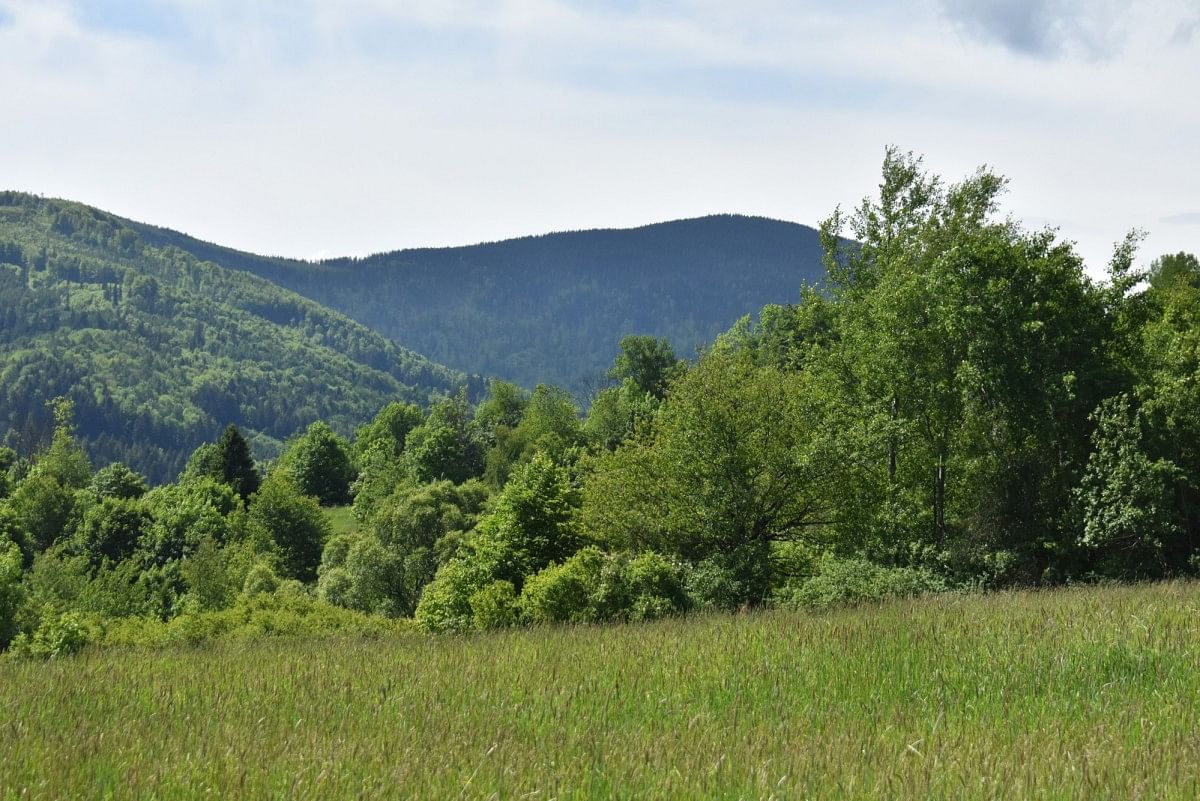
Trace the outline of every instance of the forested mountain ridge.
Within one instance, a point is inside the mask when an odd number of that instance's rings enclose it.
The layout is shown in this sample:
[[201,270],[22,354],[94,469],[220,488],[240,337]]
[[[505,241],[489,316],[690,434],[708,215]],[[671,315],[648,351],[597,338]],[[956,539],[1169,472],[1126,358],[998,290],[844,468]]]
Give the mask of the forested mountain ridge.
[[498,376],[530,387],[541,382],[565,386],[585,400],[617,353],[620,336],[635,333],[667,338],[681,355],[689,355],[744,316],[767,305],[797,300],[801,286],[821,281],[824,271],[817,231],[798,224],[757,217],[718,215],[633,228],[563,232],[460,247],[399,250],[359,259],[333,259],[315,263],[256,256],[202,242],[170,230],[132,224],[145,241],[179,248],[196,256],[256,274],[339,311],[434,360],[466,372]]
[[233,421],[247,430],[259,456],[273,456],[281,440],[319,418],[346,433],[394,399],[424,402],[433,396],[452,393],[469,379],[464,375],[431,362],[358,323],[258,277],[225,268],[165,243],[148,241],[127,221],[80,204],[0,191],[0,427],[19,450],[27,450],[48,434],[52,422],[45,401],[63,394],[75,402],[80,435],[95,463],[123,460],[158,482],[175,476],[191,451]]

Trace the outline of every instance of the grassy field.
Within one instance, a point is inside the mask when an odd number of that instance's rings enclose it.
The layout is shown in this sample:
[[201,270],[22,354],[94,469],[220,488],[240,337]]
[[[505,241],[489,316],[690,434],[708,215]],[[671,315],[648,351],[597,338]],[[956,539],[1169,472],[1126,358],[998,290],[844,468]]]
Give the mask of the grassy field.
[[263,640],[190,649],[95,651],[54,663],[0,662],[0,797],[5,798],[449,798],[576,798],[1193,799],[1200,796],[1200,583],[932,599],[814,616],[779,612],[610,627],[518,631],[460,639],[399,635],[383,640]]
[[323,509],[332,526],[333,535],[344,534],[357,534],[360,529],[360,523],[352,516],[352,506],[341,506],[337,507],[324,507]]

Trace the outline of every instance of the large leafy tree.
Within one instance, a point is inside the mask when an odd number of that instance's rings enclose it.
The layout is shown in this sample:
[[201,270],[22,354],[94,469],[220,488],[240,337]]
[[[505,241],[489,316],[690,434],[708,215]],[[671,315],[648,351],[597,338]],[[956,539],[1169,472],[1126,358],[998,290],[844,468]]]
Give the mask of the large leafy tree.
[[289,577],[309,582],[315,578],[321,558],[323,546],[331,531],[329,521],[314,498],[303,494],[288,471],[277,470],[269,474],[251,501],[249,512],[249,524],[253,533],[274,544],[280,552],[283,572]]
[[665,396],[670,381],[678,375],[683,366],[667,339],[640,335],[627,335],[619,342],[619,352],[612,367],[608,372],[608,377],[619,382],[629,379],[641,391],[659,399]]
[[1114,339],[1112,294],[1092,285],[1070,244],[1057,241],[1053,231],[1028,232],[1012,221],[997,218],[1004,180],[985,170],[949,187],[924,172],[919,159],[890,150],[885,159],[879,197],[867,200],[847,219],[857,245],[848,245],[839,236],[846,221],[839,212],[823,225],[832,299],[838,308],[832,345],[811,365],[836,409],[832,427],[843,441],[839,449],[863,459],[858,505],[868,511],[857,523],[893,559],[921,548],[1013,549],[1029,578],[1038,576],[1073,538],[1065,511],[1087,454],[1088,413],[1116,386],[1117,376],[1106,344]]
[[561,562],[578,550],[582,543],[574,517],[579,503],[578,492],[566,469],[557,465],[547,456],[539,454],[516,471],[459,555],[451,559],[439,568],[433,581],[425,587],[415,612],[417,623],[427,630],[456,630],[474,626],[473,597],[495,581],[509,583],[510,594],[519,591],[527,577],[554,562]]
[[484,451],[477,427],[473,425],[468,399],[465,390],[454,397],[445,399],[434,405],[424,423],[410,431],[406,439],[404,459],[410,474],[419,484],[444,479],[459,484],[483,472]]
[[361,463],[372,450],[379,451],[391,458],[398,458],[403,452],[408,433],[423,422],[424,414],[417,405],[409,403],[392,402],[379,411],[374,420],[356,429],[352,452],[354,458]]
[[760,603],[768,596],[773,576],[773,558],[777,543],[817,539],[832,520],[834,491],[842,466],[832,459],[821,431],[819,412],[804,389],[804,376],[757,364],[748,348],[719,348],[704,356],[688,374],[674,384],[646,440],[635,440],[602,458],[584,488],[583,523],[588,534],[615,547],[673,553],[695,563],[707,562],[728,574],[737,587],[728,603]]
[[351,498],[350,487],[356,476],[346,443],[324,422],[318,421],[310,425],[303,434],[293,441],[280,459],[278,469],[288,470],[302,494],[314,497],[323,505],[334,505],[350,503]]

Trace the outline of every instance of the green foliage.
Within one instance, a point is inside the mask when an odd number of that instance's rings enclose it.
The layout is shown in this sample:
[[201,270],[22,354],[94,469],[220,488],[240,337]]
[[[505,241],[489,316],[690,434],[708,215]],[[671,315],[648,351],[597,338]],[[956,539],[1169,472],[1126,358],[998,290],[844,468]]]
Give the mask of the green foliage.
[[523,614],[531,623],[574,623],[593,622],[602,618],[595,595],[602,580],[601,575],[605,566],[605,556],[599,549],[589,547],[578,552],[560,565],[551,565],[526,579],[520,598],[520,606]]
[[[126,462],[156,485],[179,475],[189,453],[233,422],[262,457],[276,456],[281,442],[320,418],[345,436],[391,401],[425,403],[468,382],[477,391],[481,382],[432,363],[342,315],[240,270],[235,264],[193,255],[167,241],[161,232],[73,203],[26,196],[0,214],[0,239],[33,255],[26,275],[0,268],[0,431],[9,431],[9,444],[25,455],[45,441],[54,423],[44,401],[60,394],[74,403],[80,442],[96,463]],[[72,220],[70,226],[55,226],[57,219]],[[239,488],[244,498],[253,492],[250,486]]]
[[688,596],[685,587],[685,571],[681,565],[660,554],[647,551],[636,555],[623,566],[629,601],[628,610],[623,615],[632,621],[652,620],[680,613],[692,608],[693,602]]
[[192,554],[181,563],[180,570],[189,598],[199,610],[208,611],[226,608],[235,599],[237,588],[231,568],[230,556],[213,537],[206,537],[199,542]]
[[34,473],[20,482],[7,502],[15,518],[17,529],[25,534],[25,544],[31,553],[41,552],[60,540],[69,529],[76,509],[76,497],[74,492],[48,475]]
[[23,590],[21,583],[23,568],[23,558],[20,550],[15,542],[7,541],[0,536],[0,651],[7,646],[16,632],[17,613],[23,599]]
[[579,409],[573,400],[564,390],[539,384],[528,400],[519,422],[513,429],[501,425],[494,430],[494,445],[486,456],[485,479],[494,487],[502,487],[508,480],[514,467],[529,461],[535,453],[543,453],[561,465],[571,461],[577,449],[583,444],[583,433],[579,418]]
[[633,331],[670,340],[680,353],[691,354],[749,311],[792,298],[800,284],[822,280],[818,236],[813,229],[791,223],[740,216],[713,216],[622,231],[592,231],[554,234],[469,247],[405,251],[312,264],[259,257],[210,245],[172,232],[139,230],[154,245],[170,244],[198,258],[256,274],[340,312],[432,359],[471,373],[498,377],[530,388],[541,383],[561,386],[581,396],[598,383],[617,354],[617,337]]
[[99,567],[107,561],[115,564],[131,556],[145,537],[152,524],[151,515],[139,500],[113,496],[108,496],[87,510],[75,539],[75,544],[79,551],[85,555],[93,566]]
[[511,582],[498,580],[485,586],[472,594],[469,600],[475,628],[484,631],[510,627],[518,622],[520,611],[515,590]]
[[335,566],[321,573],[317,588],[318,596],[324,601],[332,605],[345,608],[352,608],[355,603],[354,581],[347,570],[340,566]]
[[315,499],[302,495],[288,471],[278,470],[267,476],[258,492],[252,497],[248,517],[249,527],[277,547],[280,555],[280,568],[284,576],[305,581],[314,579],[320,562],[323,545],[330,532],[329,522]]
[[350,486],[357,476],[351,463],[348,446],[327,424],[317,421],[310,425],[304,433],[290,443],[276,466],[276,470],[286,470],[292,477],[302,495],[315,497],[321,505],[339,505],[349,503],[351,499]]
[[381,449],[389,458],[396,459],[403,453],[408,433],[424,421],[424,413],[416,404],[393,402],[383,407],[371,422],[356,429],[352,450],[355,461],[360,464],[372,450]]
[[445,399],[433,405],[425,422],[410,431],[406,439],[404,458],[408,472],[418,484],[445,479],[459,484],[483,473],[483,448],[470,416],[468,400],[465,392],[460,392],[457,396]]
[[18,461],[18,455],[13,449],[6,447],[0,447],[0,500],[6,498],[9,494],[11,490],[12,478],[9,473]]
[[434,579],[425,586],[414,613],[414,620],[418,628],[424,631],[437,633],[469,631],[475,626],[475,620],[471,600],[479,591],[494,581],[480,563],[464,558],[457,558],[449,561],[438,570]]
[[608,377],[620,382],[630,380],[639,392],[661,400],[666,394],[668,385],[681,372],[682,364],[666,338],[656,339],[648,336],[628,335],[621,339],[619,345],[620,351],[608,373]]
[[65,488],[78,489],[86,487],[91,478],[91,465],[86,454],[75,436],[75,404],[68,399],[60,397],[50,402],[53,413],[54,431],[50,446],[47,450],[39,454],[34,465],[34,474],[54,480]]
[[492,379],[488,384],[488,395],[476,408],[474,418],[477,425],[483,432],[494,432],[501,428],[512,429],[519,425],[529,403],[529,393],[515,384],[497,379]]
[[647,549],[675,555],[692,562],[709,561],[738,585],[727,606],[764,601],[772,579],[769,561],[773,543],[806,537],[826,523],[833,495],[830,489],[842,466],[829,456],[819,433],[817,411],[804,390],[802,377],[755,363],[747,350],[719,349],[705,355],[695,368],[673,385],[646,441],[636,440],[601,458],[584,489],[583,524],[589,535],[616,548]]
[[143,477],[126,466],[120,463],[112,463],[96,472],[91,481],[90,486],[98,501],[108,498],[131,500],[140,498],[148,491],[148,487]]
[[166,622],[149,618],[129,618],[106,621],[98,641],[106,646],[140,646],[161,647],[182,644],[193,645],[205,643],[215,645],[221,641],[232,641],[237,649],[262,638],[310,638],[335,636],[373,638],[405,630],[404,622],[371,616],[334,606],[301,592],[283,582],[273,590],[264,589],[239,596],[229,608],[188,612]]
[[782,602],[793,607],[820,610],[863,603],[875,603],[898,598],[907,598],[947,591],[947,586],[942,579],[926,569],[902,567],[883,567],[859,558],[844,558],[827,557],[819,563],[817,573],[797,586],[785,588],[781,593]]
[[220,469],[219,478],[233,489],[245,502],[259,489],[261,482],[249,445],[235,425],[229,424],[216,444],[215,457]]
[[632,557],[628,554],[606,554],[593,545],[582,549],[561,564],[551,565],[526,580],[519,601],[525,619],[533,623],[586,623],[617,620],[634,621],[650,620],[681,613],[692,605],[685,592],[682,568],[657,553],[647,552]]
[[597,396],[589,409],[583,428],[585,436],[589,441],[609,450],[613,450],[619,445],[636,434],[640,427],[647,425],[654,417],[660,405],[659,400],[652,395],[642,391],[632,379],[626,379],[618,386],[604,389]]
[[411,612],[416,596],[411,596],[406,585],[405,566],[403,558],[394,551],[386,547],[373,537],[358,537],[350,546],[338,571],[349,580],[349,585],[341,593],[342,597],[338,605],[364,612],[394,617]]
[[492,578],[509,580],[519,592],[525,577],[553,562],[560,562],[576,551],[582,543],[574,521],[575,510],[579,503],[578,494],[566,470],[556,465],[545,455],[539,454],[516,473],[497,499],[493,511],[481,521],[470,544],[471,558],[481,565]]
[[[425,585],[414,613],[417,625],[427,631],[464,631],[474,627],[475,613],[470,602],[476,593],[496,581],[507,581],[518,594],[526,577],[555,561],[561,561],[578,549],[580,542],[572,520],[578,496],[566,471],[540,453],[517,472],[497,498],[490,513],[483,518],[472,536],[450,557],[448,549],[443,552],[447,557],[429,583]],[[428,554],[429,528],[422,524],[412,529],[398,528],[398,532],[421,533],[423,545],[409,553],[416,557],[422,550]],[[411,512],[430,510],[429,504],[409,505]]]
[[1161,290],[1167,289],[1175,285],[1189,285],[1194,288],[1200,288],[1200,261],[1194,254],[1183,252],[1161,256],[1152,263],[1148,276],[1150,284],[1154,289]]
[[254,565],[247,574],[242,587],[242,595],[248,597],[272,593],[280,587],[280,581],[273,568],[265,562],[259,562]]
[[139,548],[151,562],[162,565],[177,561],[191,555],[202,540],[209,538],[221,544],[229,538],[230,528],[229,517],[238,506],[237,496],[229,486],[211,478],[202,478],[157,488],[145,495],[144,502],[154,521],[142,537]]
[[12,654],[17,657],[41,659],[61,658],[76,653],[89,643],[94,636],[81,616],[74,612],[65,612],[55,616],[45,618],[40,626],[30,635],[20,634],[12,642],[10,648]]
[[1115,552],[1121,555],[1115,566],[1118,572],[1162,572],[1164,567],[1162,555],[1172,540],[1180,535],[1181,529],[1174,504],[1179,468],[1165,459],[1152,459],[1144,450],[1141,417],[1131,409],[1129,398],[1123,395],[1102,403],[1095,415],[1097,427],[1093,435],[1094,446],[1078,491],[1078,500],[1082,507],[1083,529],[1080,541],[1083,546],[1110,554]]
[[433,577],[438,567],[448,561],[462,550],[469,531],[473,529],[487,498],[487,490],[479,481],[473,480],[457,486],[446,480],[416,487],[402,485],[381,505],[367,527],[371,535],[403,562],[402,591],[395,596],[398,612],[411,614],[423,588]]

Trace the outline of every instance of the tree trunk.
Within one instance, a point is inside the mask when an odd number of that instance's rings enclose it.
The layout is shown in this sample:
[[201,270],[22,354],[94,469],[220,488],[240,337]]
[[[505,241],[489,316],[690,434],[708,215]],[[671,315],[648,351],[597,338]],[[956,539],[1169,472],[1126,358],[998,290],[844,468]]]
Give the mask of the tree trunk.
[[946,543],[945,514],[945,481],[946,461],[944,451],[939,451],[936,472],[935,495],[934,503],[936,534],[939,547],[944,547]]
[[[889,480],[894,482],[897,469],[897,443],[894,429],[889,438],[889,465],[888,470]],[[891,403],[891,419],[894,426],[898,417],[898,401],[894,394]]]

